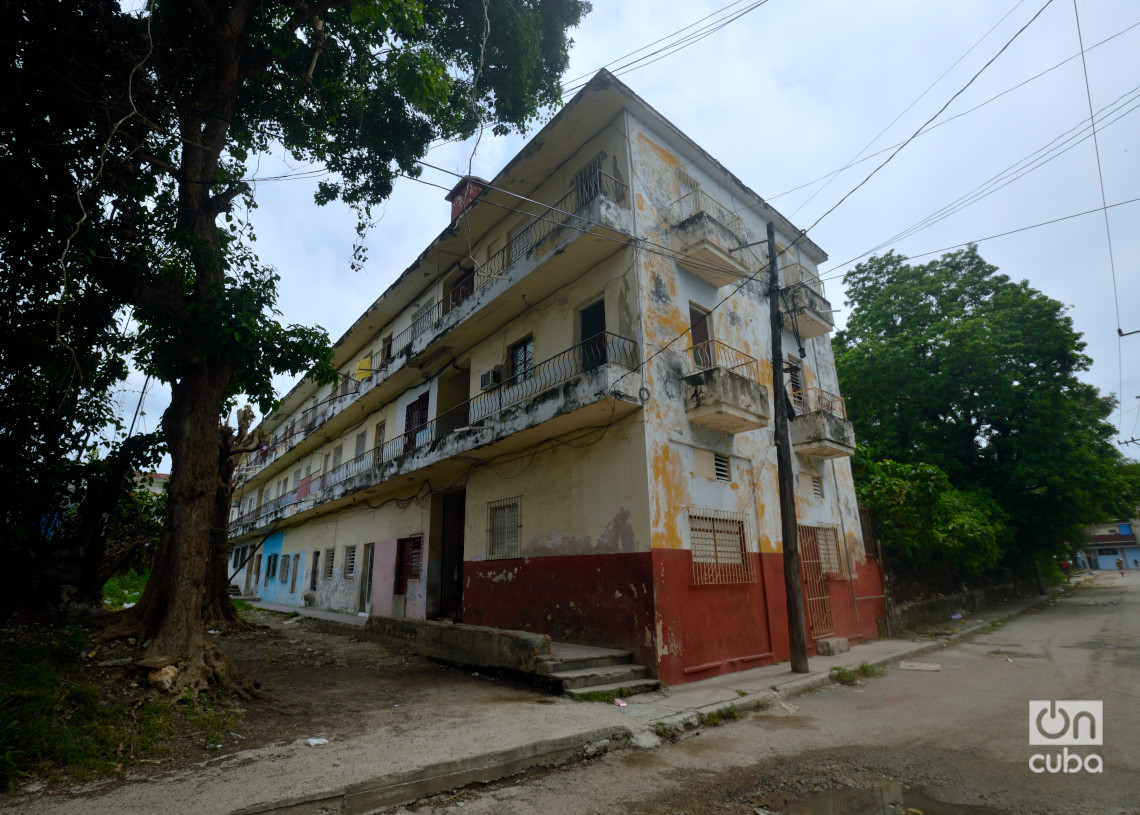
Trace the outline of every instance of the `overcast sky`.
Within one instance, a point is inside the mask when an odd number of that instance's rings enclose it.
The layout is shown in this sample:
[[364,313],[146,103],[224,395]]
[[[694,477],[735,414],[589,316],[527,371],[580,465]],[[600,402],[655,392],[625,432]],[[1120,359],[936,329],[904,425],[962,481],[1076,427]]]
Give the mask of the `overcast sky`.
[[[595,9],[575,32],[568,81],[605,67],[801,228],[809,227],[890,154],[882,153],[823,182],[811,183],[863,156],[903,142],[944,105],[1043,7],[1045,0],[923,0],[854,3],[849,0],[770,0],[689,46],[626,73],[620,57],[726,8],[686,33],[754,5],[752,0],[727,5],[728,0],[595,0]],[[1104,393],[1123,393],[1123,415],[1113,415],[1125,440],[1138,433],[1140,334],[1119,339],[1117,329],[1140,331],[1140,202],[1108,209],[1116,281],[1115,295],[1103,214],[1098,212],[987,241],[980,239],[1101,207],[1096,152],[1088,131],[1089,106],[1072,0],[1055,0],[934,122],[946,121],[1008,90],[1006,94],[919,137],[809,233],[831,258],[821,273],[840,276],[845,262],[881,245],[912,257],[976,239],[986,260],[1067,305],[1094,365],[1084,377]],[[284,322],[321,325],[335,341],[445,226],[451,211],[440,189],[411,181],[400,181],[369,236],[369,259],[364,273],[349,270],[356,217],[343,207],[314,205],[312,180],[292,179],[258,182],[257,250],[282,276],[279,305]],[[1109,205],[1140,197],[1140,115],[1129,112],[1140,103],[1140,24],[1140,5],[1132,0],[1077,0],[1093,110],[1109,107],[1097,128],[1105,197]],[[930,227],[900,239],[895,236],[962,197],[1051,144],[1073,148]],[[491,179],[529,137],[496,138],[487,133],[474,154],[472,171]],[[473,143],[437,147],[425,160],[451,170],[466,173]],[[146,395],[144,427],[157,424],[168,397],[156,390]],[[261,179],[300,169],[276,156],[263,158],[255,173]],[[139,378],[121,395],[128,421],[138,396]],[[825,282],[834,307],[843,306],[843,285],[838,277]],[[422,179],[450,187],[454,177],[426,169]],[[1063,65],[1029,82],[1025,81],[1069,58]],[[1122,449],[1140,459],[1140,445]]]

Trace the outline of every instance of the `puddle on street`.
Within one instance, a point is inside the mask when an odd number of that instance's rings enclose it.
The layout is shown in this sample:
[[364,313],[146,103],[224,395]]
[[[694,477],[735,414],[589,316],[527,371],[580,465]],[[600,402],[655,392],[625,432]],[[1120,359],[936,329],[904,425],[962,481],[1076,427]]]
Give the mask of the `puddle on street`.
[[800,795],[774,810],[770,808],[766,811],[781,815],[1007,815],[1001,811],[987,807],[952,804],[939,801],[930,797],[920,789],[906,787],[896,782],[885,781],[868,788],[844,788]]

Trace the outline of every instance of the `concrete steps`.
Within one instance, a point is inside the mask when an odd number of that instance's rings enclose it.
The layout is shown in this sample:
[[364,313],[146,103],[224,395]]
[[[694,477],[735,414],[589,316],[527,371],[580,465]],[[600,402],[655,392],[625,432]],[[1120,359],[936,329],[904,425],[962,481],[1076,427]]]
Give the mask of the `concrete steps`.
[[538,671],[569,696],[580,696],[591,693],[614,693],[619,690],[628,695],[656,690],[660,683],[650,676],[646,666],[633,663],[630,652],[619,649],[602,648],[566,643],[553,643],[552,654],[543,658]]

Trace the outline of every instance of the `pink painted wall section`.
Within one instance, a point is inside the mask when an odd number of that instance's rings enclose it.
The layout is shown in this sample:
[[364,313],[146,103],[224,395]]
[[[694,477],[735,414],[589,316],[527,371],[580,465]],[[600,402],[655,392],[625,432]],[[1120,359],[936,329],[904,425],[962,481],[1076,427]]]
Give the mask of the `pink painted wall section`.
[[641,664],[655,666],[651,553],[589,555],[464,562],[463,623],[544,633],[558,641],[629,649]]
[[377,616],[391,616],[393,612],[393,592],[396,575],[396,565],[397,542],[394,538],[390,540],[378,541],[374,544],[373,580],[372,586],[371,613]]

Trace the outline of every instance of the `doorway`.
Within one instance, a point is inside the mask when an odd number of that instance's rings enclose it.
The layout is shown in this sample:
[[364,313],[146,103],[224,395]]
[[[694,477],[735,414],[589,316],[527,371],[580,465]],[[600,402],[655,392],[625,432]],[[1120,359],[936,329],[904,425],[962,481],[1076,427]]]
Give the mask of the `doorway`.
[[714,363],[713,359],[712,336],[709,313],[696,305],[690,304],[690,319],[693,362],[699,371],[711,367]]
[[426,391],[415,400],[406,406],[405,417],[404,453],[408,452],[416,448],[416,438],[418,433],[428,421],[429,393]]
[[600,299],[579,311],[579,334],[582,345],[582,356],[583,370],[590,370],[607,361],[608,357],[606,345],[605,299]]
[[441,554],[439,604],[439,618],[460,622],[462,615],[462,579],[466,494],[465,489],[447,494],[442,497]]
[[834,625],[830,603],[827,578],[824,572],[821,541],[819,537],[834,534],[834,530],[822,527],[798,526],[797,531],[803,589],[803,599],[807,614],[808,638],[813,640],[834,634]]
[[359,610],[370,615],[372,604],[373,580],[374,550],[374,543],[365,544],[364,555],[365,574],[362,582],[362,596],[360,599]]

